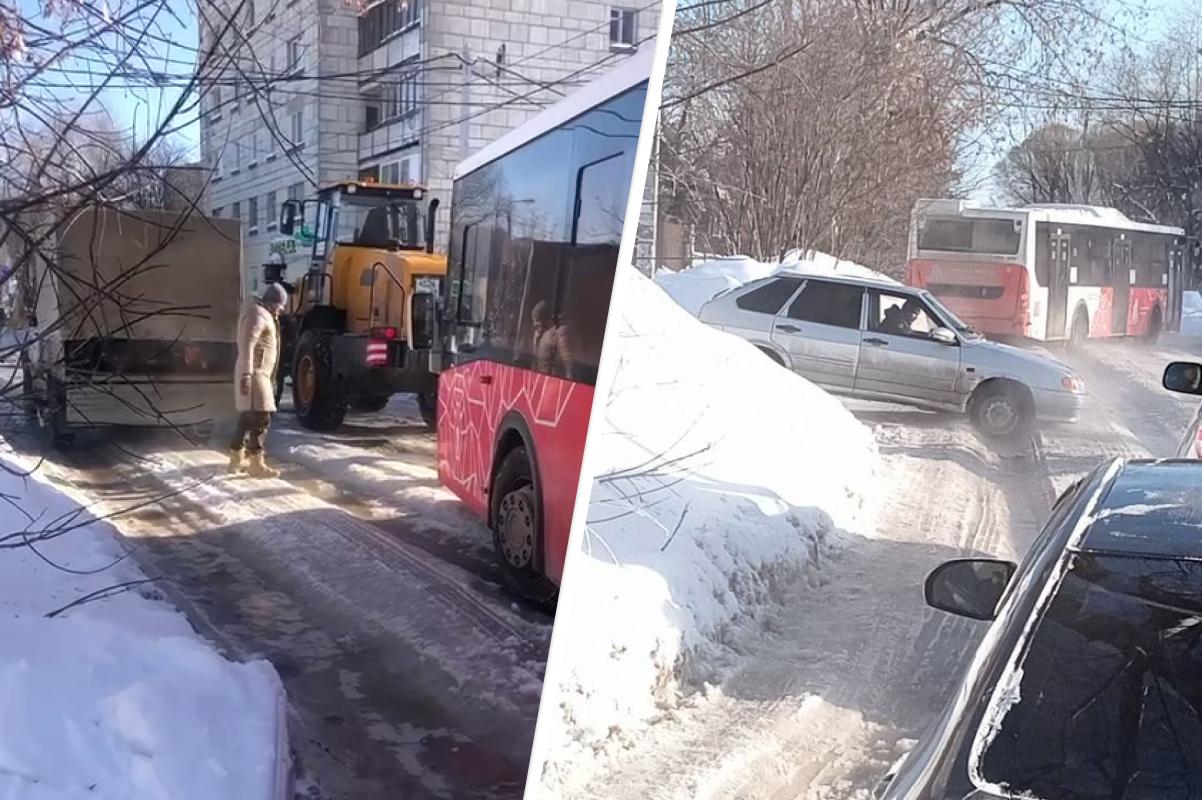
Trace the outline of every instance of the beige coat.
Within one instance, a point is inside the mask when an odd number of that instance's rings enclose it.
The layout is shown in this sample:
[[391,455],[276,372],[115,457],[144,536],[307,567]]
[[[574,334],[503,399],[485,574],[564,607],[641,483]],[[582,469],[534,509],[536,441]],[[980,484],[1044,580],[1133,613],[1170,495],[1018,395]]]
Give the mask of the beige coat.
[[[269,311],[256,301],[252,300],[244,305],[239,320],[237,337],[238,355],[235,372],[236,407],[238,411],[259,411],[276,412],[274,386],[280,351],[280,337],[277,321]],[[241,385],[247,375],[250,379],[250,391],[248,395],[241,394]]]

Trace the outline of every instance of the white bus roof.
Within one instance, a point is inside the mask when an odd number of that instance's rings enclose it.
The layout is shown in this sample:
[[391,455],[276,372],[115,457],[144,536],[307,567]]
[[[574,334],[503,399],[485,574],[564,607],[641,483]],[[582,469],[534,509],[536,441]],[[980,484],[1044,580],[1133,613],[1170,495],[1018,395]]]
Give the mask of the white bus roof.
[[1133,221],[1117,209],[1107,207],[1071,204],[1034,204],[1018,207],[991,207],[974,205],[968,201],[951,199],[922,199],[917,202],[915,211],[952,214],[969,217],[987,217],[999,213],[1009,216],[1020,215],[1029,216],[1034,222],[1043,222],[1102,227],[1119,230],[1126,230],[1180,236],[1185,236],[1182,228]]
[[455,180],[478,169],[593,108],[649,79],[653,63],[656,40],[651,38],[640,44],[638,50],[610,70],[459,163],[454,172]]

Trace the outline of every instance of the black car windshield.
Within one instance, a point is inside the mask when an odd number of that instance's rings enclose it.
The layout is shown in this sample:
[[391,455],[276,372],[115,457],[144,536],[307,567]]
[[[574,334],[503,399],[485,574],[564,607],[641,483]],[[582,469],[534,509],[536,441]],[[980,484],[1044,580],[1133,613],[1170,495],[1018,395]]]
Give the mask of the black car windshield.
[[1089,554],[1073,555],[1071,567],[1030,638],[1018,672],[1018,686],[1002,693],[1012,701],[996,727],[984,726],[980,734],[984,747],[974,767],[978,778],[1012,796],[1082,800],[1188,800],[1202,797],[1202,564],[1196,561]]
[[923,299],[934,308],[939,316],[956,331],[968,338],[979,338],[980,334],[973,327],[962,320],[953,312],[944,305],[932,294],[924,292]]

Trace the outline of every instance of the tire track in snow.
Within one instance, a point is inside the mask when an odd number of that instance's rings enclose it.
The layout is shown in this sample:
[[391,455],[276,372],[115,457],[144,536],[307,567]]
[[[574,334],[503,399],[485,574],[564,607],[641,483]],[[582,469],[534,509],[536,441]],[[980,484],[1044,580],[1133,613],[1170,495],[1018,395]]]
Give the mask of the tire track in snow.
[[[396,796],[520,798],[546,651],[541,632],[525,627],[519,615],[472,596],[465,576],[416,547],[407,550],[390,536],[279,481],[219,478],[160,501],[143,513],[116,521],[155,573],[167,575],[175,584],[168,589],[196,626],[234,655],[269,657],[283,676],[292,705],[293,743],[306,778],[322,787],[313,797],[391,798]],[[97,512],[123,507],[140,498],[154,498],[220,471],[224,461],[213,452],[163,453],[134,445],[134,458],[115,465],[91,456],[79,468],[50,466],[98,501]],[[158,461],[159,472],[148,471],[140,456]]]

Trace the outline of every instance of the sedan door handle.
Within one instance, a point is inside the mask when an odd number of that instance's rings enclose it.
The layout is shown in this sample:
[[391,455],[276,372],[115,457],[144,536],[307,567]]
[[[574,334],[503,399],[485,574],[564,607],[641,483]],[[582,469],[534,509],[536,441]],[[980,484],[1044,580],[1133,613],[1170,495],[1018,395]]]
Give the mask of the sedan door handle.
[[888,346],[888,341],[883,339],[872,337],[863,339],[864,343],[876,346]]
[[798,327],[793,325],[787,324],[776,324],[776,329],[781,331],[793,333],[798,333],[802,330]]

